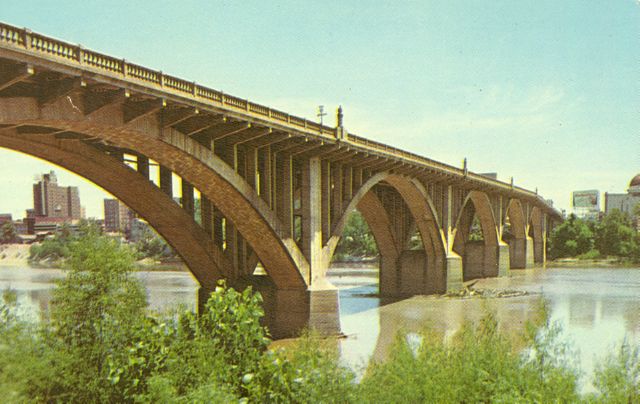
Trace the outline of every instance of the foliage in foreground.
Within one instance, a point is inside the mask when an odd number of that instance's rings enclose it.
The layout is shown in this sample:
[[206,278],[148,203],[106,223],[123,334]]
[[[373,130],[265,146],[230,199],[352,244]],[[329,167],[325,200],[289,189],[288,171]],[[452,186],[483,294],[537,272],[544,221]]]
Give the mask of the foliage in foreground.
[[149,315],[145,310],[144,293],[139,283],[131,276],[134,254],[111,239],[94,234],[70,245],[69,273],[55,291],[50,320],[37,324],[26,323],[17,316],[15,294],[5,293],[5,305],[0,306],[0,395],[7,402],[72,402],[174,403],[243,402],[267,403],[454,402],[635,402],[638,398],[640,363],[638,351],[626,347],[605,362],[596,373],[598,394],[583,398],[577,394],[577,372],[567,364],[566,346],[557,343],[558,329],[551,325],[529,328],[526,349],[514,349],[493,315],[488,314],[476,325],[468,324],[448,342],[427,332],[419,334],[420,343],[400,336],[388,361],[371,365],[358,384],[353,372],[339,365],[336,350],[327,349],[317,337],[307,335],[287,350],[269,350],[267,330],[258,323],[263,315],[260,296],[249,289],[239,292],[219,284],[199,316],[190,311],[166,317]]
[[470,402],[573,402],[577,400],[577,376],[574,370],[562,364],[563,349],[555,342],[553,333],[533,333],[524,354],[514,350],[508,338],[499,331],[498,323],[492,314],[486,314],[476,327],[468,324],[447,343],[442,343],[442,337],[426,332],[419,334],[420,344],[413,344],[404,336],[399,337],[387,362],[372,365],[362,383],[363,401],[372,403],[429,402],[449,403]]

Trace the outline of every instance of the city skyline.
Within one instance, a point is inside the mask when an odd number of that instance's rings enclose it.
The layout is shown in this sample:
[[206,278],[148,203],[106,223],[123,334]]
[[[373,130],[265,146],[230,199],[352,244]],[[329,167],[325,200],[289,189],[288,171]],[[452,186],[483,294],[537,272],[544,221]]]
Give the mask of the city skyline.
[[[637,50],[640,44],[636,29],[640,20],[640,8],[636,0],[620,1],[608,4],[584,1],[496,3],[460,3],[408,2],[370,6],[329,2],[311,15],[292,2],[236,5],[223,3],[178,5],[167,2],[112,2],[108,6],[70,2],[50,3],[29,1],[3,6],[3,21],[75,43],[188,79],[316,121],[315,108],[323,104],[328,114],[323,121],[333,125],[335,107],[343,105],[346,125],[348,131],[459,167],[467,157],[471,172],[497,172],[499,179],[533,190],[537,188],[543,197],[553,199],[556,207],[570,211],[571,191],[596,188],[601,192],[626,192],[628,179],[639,172],[640,126],[634,106],[640,104],[640,92],[637,87]],[[35,173],[51,170],[39,162],[22,160],[19,154],[0,150],[2,176],[0,210],[13,213],[20,202],[18,183],[30,181]],[[109,195],[84,186],[82,181],[59,175],[67,185],[78,185],[88,216],[102,216],[100,201]]]

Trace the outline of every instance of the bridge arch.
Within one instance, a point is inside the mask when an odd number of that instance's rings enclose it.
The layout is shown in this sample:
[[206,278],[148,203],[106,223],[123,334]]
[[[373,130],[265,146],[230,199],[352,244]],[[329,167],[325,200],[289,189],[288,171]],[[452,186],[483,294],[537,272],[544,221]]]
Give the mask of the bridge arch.
[[[492,277],[498,275],[498,248],[499,242],[496,222],[490,200],[485,193],[478,191],[470,191],[463,203],[455,227],[453,237],[453,251],[462,257],[463,281],[482,277]],[[471,232],[475,217],[477,218],[481,229],[482,240],[470,240]]]
[[509,220],[509,232],[503,232],[502,240],[509,245],[510,266],[512,269],[525,268],[526,266],[526,239],[527,235],[526,233],[527,225],[522,204],[518,199],[511,199],[508,204],[505,217]]
[[225,256],[190,215],[163,192],[151,183],[116,159],[80,142],[59,141],[49,138],[41,138],[37,141],[4,135],[0,135],[0,147],[20,152],[53,163],[87,179],[114,195],[142,217],[171,245],[182,258],[200,284],[206,288],[213,288],[218,280],[226,277],[230,272],[231,264]]
[[244,179],[210,150],[188,136],[170,128],[162,128],[157,116],[152,115],[125,125],[122,109],[115,105],[104,109],[94,116],[86,116],[72,107],[81,100],[68,102],[64,97],[53,105],[41,106],[35,98],[1,98],[0,103],[0,125],[15,126],[40,126],[79,134],[106,142],[116,147],[133,150],[156,161],[190,182],[220,210],[224,216],[230,219],[255,252],[277,287],[288,289],[305,289],[308,281],[309,264],[294,241],[285,234],[277,217]]
[[[362,214],[372,232],[380,253],[380,292],[389,295],[406,295],[444,292],[446,288],[445,245],[434,206],[426,190],[418,180],[387,172],[381,172],[368,179],[357,191],[342,214],[325,246],[330,261],[342,233],[348,216],[356,207]],[[407,251],[404,241],[407,235],[396,234],[393,227],[393,219],[374,191],[374,187],[381,184],[389,185],[401,198],[408,209],[422,240],[423,251]]]

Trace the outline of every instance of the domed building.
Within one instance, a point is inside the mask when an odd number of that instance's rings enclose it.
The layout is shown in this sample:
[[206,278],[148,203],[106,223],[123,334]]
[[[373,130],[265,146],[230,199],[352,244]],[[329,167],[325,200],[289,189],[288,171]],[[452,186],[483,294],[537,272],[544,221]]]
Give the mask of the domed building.
[[637,225],[640,224],[639,218],[634,216],[634,207],[640,203],[640,174],[636,174],[631,180],[626,194],[615,194],[605,193],[605,213],[608,213],[614,209],[617,209],[623,212],[627,212],[635,221]]

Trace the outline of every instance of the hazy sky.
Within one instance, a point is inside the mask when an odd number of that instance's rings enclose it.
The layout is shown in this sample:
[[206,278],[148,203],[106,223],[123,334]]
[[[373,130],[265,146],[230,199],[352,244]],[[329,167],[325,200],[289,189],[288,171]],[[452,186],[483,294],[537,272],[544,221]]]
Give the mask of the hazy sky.
[[[226,1],[24,1],[2,2],[0,20],[150,67],[313,120],[317,105],[324,104],[330,113],[325,122],[335,123],[333,113],[339,104],[343,105],[345,126],[351,133],[388,143],[459,167],[466,156],[474,172],[497,172],[503,181],[513,176],[517,185],[538,191],[560,208],[569,209],[571,190],[598,189],[603,192],[625,192],[631,177],[640,172],[640,8],[639,0],[467,1]],[[32,206],[31,185],[35,174],[50,169],[39,161],[0,149],[0,210],[22,217],[25,208]],[[102,216],[103,195],[78,178],[56,169],[63,185],[79,185],[82,202],[90,216]]]

